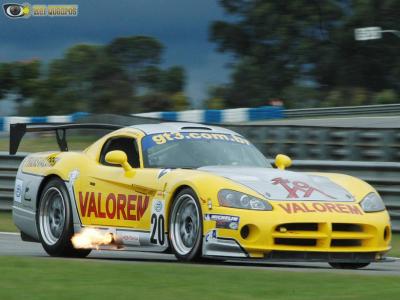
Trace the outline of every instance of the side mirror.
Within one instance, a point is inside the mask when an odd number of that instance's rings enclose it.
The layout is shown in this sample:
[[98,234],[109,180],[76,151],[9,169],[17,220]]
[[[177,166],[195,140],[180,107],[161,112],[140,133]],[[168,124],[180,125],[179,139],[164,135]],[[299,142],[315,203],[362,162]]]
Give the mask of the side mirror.
[[275,158],[275,164],[277,168],[281,170],[285,170],[286,168],[291,166],[292,165],[292,161],[290,157],[287,156],[282,154],[278,154]]
[[122,151],[118,150],[114,150],[107,153],[105,157],[106,162],[113,164],[121,165],[127,174],[129,176],[133,175],[134,171],[130,164],[128,162],[126,153]]

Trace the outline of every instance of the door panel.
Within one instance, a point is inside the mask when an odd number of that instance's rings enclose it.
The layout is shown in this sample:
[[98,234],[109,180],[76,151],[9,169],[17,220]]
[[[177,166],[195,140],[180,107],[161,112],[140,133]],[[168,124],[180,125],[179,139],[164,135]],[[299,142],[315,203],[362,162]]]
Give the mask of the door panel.
[[85,225],[98,225],[118,227],[127,227],[149,231],[150,229],[150,211],[152,206],[152,202],[157,192],[161,190],[163,186],[157,186],[151,178],[156,178],[158,171],[149,172],[146,170],[136,169],[134,177],[127,177],[124,170],[119,167],[114,167],[99,165],[96,172],[94,172],[87,177],[87,182],[86,187],[80,191],[76,191],[76,195],[79,209],[81,213],[82,221]]
[[[164,188],[165,181],[158,179],[159,169],[152,169],[134,168],[133,174],[129,175],[121,166],[111,165],[103,161],[105,153],[109,151],[103,148],[100,157],[100,162],[92,161],[84,166],[86,167],[80,170],[80,174],[75,182],[74,190],[78,211],[83,225],[92,226],[102,226],[113,229],[123,243],[135,247],[139,246],[141,250],[164,251],[168,246],[166,231]],[[111,150],[118,150],[118,144],[125,148],[120,151],[127,152],[130,145],[124,136],[124,143],[117,143],[113,145]],[[106,147],[111,139],[119,139],[114,137],[105,142]]]

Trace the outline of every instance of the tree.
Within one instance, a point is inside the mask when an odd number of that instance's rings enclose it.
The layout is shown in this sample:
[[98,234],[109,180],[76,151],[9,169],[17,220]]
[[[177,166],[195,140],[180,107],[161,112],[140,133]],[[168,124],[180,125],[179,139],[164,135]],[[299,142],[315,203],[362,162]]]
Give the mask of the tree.
[[150,37],[138,36],[117,38],[107,45],[93,45],[81,44],[70,47],[61,58],[50,61],[46,68],[41,68],[40,61],[7,63],[0,64],[0,99],[12,94],[18,99],[31,99],[32,104],[27,110],[27,114],[63,114],[84,111],[98,113],[126,113],[155,110],[169,110],[175,107],[180,109],[187,106],[187,99],[183,92],[186,78],[183,68],[175,66],[163,70],[159,65],[161,61],[163,46],[156,40]]
[[[293,1],[251,0],[220,0],[220,3],[227,13],[233,16],[229,21],[217,21],[212,24],[210,30],[210,40],[216,43],[219,51],[233,53],[235,61],[232,65],[231,83],[226,87],[224,98],[228,106],[265,105],[270,98],[284,98],[288,89],[303,91],[297,87],[311,87],[303,90],[308,95],[311,88],[319,93],[312,101],[323,102],[331,90],[356,88],[374,92],[389,89],[400,92],[399,76],[400,72],[399,40],[394,41],[395,37],[386,36],[381,40],[360,43],[354,40],[354,28],[366,26],[380,26],[384,28],[398,28],[398,21],[400,17],[400,1],[386,0],[311,1],[305,0]],[[306,99],[299,98],[298,102],[289,102],[289,105],[300,106]],[[351,99],[347,99],[345,104],[351,104]]]

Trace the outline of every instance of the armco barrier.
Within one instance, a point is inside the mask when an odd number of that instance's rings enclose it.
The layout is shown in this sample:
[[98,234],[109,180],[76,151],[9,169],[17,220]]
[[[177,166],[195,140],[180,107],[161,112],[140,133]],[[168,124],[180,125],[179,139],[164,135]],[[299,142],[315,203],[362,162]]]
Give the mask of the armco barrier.
[[387,115],[400,114],[400,104],[386,104],[382,105],[376,105],[356,106],[338,107],[316,108],[294,109],[288,109],[284,111],[284,116],[287,118],[306,118],[315,117],[338,116],[342,116],[365,115]]
[[[220,110],[197,110],[174,112],[157,112],[137,114],[133,114],[130,116],[124,116],[139,119],[145,119],[149,120],[160,119],[167,121],[181,121],[198,122],[212,124],[255,121],[275,119],[279,119],[283,118],[283,107],[266,106],[253,108],[244,108]],[[75,122],[90,115],[90,114],[82,112],[78,112],[70,115],[46,116],[42,117],[22,117],[16,116],[4,117],[0,117],[0,132],[9,132],[9,125],[13,123],[56,123]]]
[[308,160],[306,159],[341,161],[400,161],[400,128],[363,128],[327,126],[274,125],[229,125],[224,127],[226,127],[240,133],[251,141],[268,157],[270,157],[277,153],[284,153],[298,160]]
[[210,124],[238,123],[245,122],[265,120],[282,119],[284,116],[284,110],[282,107],[270,106],[261,106],[263,107],[249,108],[241,108],[217,110],[192,110],[173,112],[152,112],[148,113],[132,114],[132,116],[160,119],[166,121],[175,121],[194,122]]
[[[177,121],[194,122],[210,124],[232,124],[245,123],[257,121],[281,119],[318,117],[356,115],[400,115],[400,104],[387,104],[385,105],[353,106],[345,107],[314,108],[300,109],[284,109],[283,107],[269,106],[264,106],[252,108],[240,108],[217,110],[194,110],[180,111],[158,112],[153,112],[134,114],[130,116],[137,118],[143,118],[170,121]],[[20,117],[16,116],[8,117],[0,117],[0,133],[8,131],[10,123],[18,123],[67,122],[74,122],[90,114],[82,112],[78,112],[70,115],[35,117]]]
[[326,117],[362,115],[400,115],[400,104],[386,104],[384,105],[350,106],[346,107],[311,108],[299,109],[284,109],[280,107],[267,106],[252,108],[240,108],[217,110],[194,110],[171,112],[154,112],[135,114],[131,115],[158,119],[169,121],[182,121],[215,124],[225,124],[242,123],[256,121],[278,119],[322,117]]
[[[391,216],[392,224],[393,231],[400,231],[400,179],[398,175],[400,172],[400,163],[378,162],[350,162],[344,161],[340,162],[334,161],[322,161],[298,160],[293,162],[293,167],[289,170],[294,170],[308,172],[318,171],[343,173],[359,177],[365,180],[374,186],[382,196]],[[0,154],[0,210],[10,210],[12,201],[14,182],[18,166],[25,155],[10,156],[5,153]]]
[[82,112],[76,112],[76,113],[69,115],[42,116],[24,117],[18,116],[0,117],[0,132],[8,132],[10,124],[17,123],[62,123],[75,122],[81,118],[89,115],[88,113]]

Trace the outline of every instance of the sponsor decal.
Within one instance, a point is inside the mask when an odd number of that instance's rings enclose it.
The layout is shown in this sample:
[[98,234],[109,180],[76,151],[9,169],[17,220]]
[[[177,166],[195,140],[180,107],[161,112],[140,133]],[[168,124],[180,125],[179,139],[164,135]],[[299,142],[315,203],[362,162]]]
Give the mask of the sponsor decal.
[[138,234],[134,232],[122,231],[117,231],[117,235],[120,240],[121,240],[123,244],[127,244],[136,246],[140,246],[139,234],[138,236]]
[[23,181],[19,179],[16,179],[14,193],[14,198],[15,202],[17,202],[21,203],[22,201],[22,193]]
[[215,221],[216,223],[216,228],[220,228],[227,229],[237,230],[239,226],[240,217],[236,216],[227,215],[215,214],[205,214],[204,219],[207,221]]
[[172,170],[170,169],[161,169],[157,177],[159,179],[163,176],[170,172]]
[[218,230],[214,229],[210,231],[206,234],[205,239],[205,241],[206,243],[211,241],[212,240],[216,240],[217,238],[217,231]]
[[313,212],[319,213],[324,212],[335,213],[350,214],[363,215],[363,213],[359,206],[355,204],[333,203],[324,203],[317,202],[313,203],[292,203],[278,204],[285,212],[289,214],[304,213],[315,213]]
[[79,170],[74,170],[70,172],[69,175],[69,181],[71,185],[74,185],[74,183],[79,176],[80,174]]
[[56,155],[51,155],[46,158],[50,165],[51,166],[53,166],[61,159],[57,157],[57,153]]
[[[80,190],[79,195],[79,206],[82,217],[92,217],[104,219],[131,220],[129,221],[140,221],[147,209],[149,201],[149,196],[145,196],[134,194],[127,195],[110,193],[107,196],[101,193],[89,192],[82,193]],[[101,203],[105,203],[105,207],[102,207]]]
[[213,133],[201,132],[178,132],[176,133],[166,132],[164,133],[149,135],[144,138],[142,142],[142,147],[144,151],[156,145],[160,145],[168,143],[175,142],[181,140],[216,140],[242,144],[249,145],[251,143],[241,136],[228,134]]
[[48,160],[44,158],[28,157],[24,162],[24,167],[33,168],[46,168],[51,167],[51,166]]
[[35,168],[46,168],[53,167],[59,160],[59,158],[55,155],[51,155],[45,158],[41,157],[28,157],[24,162],[24,167]]
[[154,199],[152,204],[151,221],[151,228],[150,243],[162,246],[166,243],[165,232],[165,204],[163,200],[155,199]]
[[[313,187],[306,183],[301,181],[295,181],[291,182],[290,180],[279,177],[271,180],[273,185],[280,185],[288,191],[287,199],[288,198],[300,198],[298,197],[306,198],[312,196],[313,193],[318,193],[332,199],[336,199],[336,198],[315,187]],[[300,192],[300,197],[299,195]]]
[[155,212],[160,213],[162,211],[163,207],[163,202],[160,200],[155,200],[154,208]]

